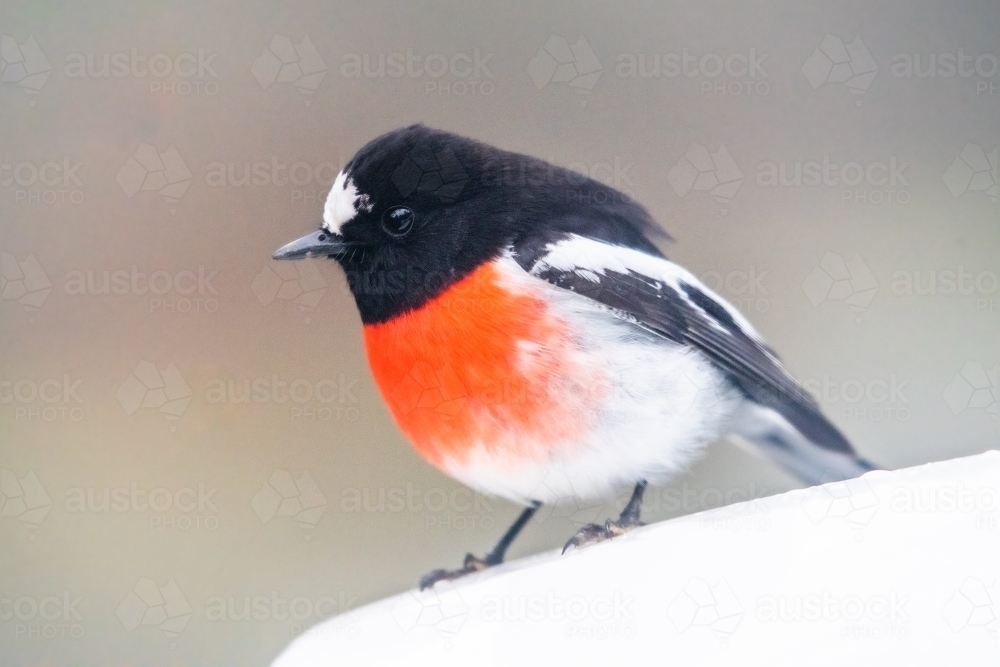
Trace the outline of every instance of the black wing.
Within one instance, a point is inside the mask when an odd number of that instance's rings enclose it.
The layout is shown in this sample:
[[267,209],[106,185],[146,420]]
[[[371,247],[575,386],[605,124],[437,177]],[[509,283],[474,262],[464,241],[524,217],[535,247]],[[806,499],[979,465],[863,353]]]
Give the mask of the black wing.
[[[526,271],[556,286],[585,295],[645,329],[678,343],[690,346],[700,351],[736,385],[746,397],[779,413],[807,438],[824,449],[850,455],[855,454],[849,442],[823,415],[815,401],[783,367],[775,354],[751,331],[746,331],[717,297],[701,287],[694,278],[666,280],[648,276],[618,264],[595,271],[592,266],[575,270],[564,262],[547,262],[546,249],[551,248],[551,237],[545,242],[535,239],[526,239],[514,245],[515,258]],[[657,258],[661,263],[669,260]]]

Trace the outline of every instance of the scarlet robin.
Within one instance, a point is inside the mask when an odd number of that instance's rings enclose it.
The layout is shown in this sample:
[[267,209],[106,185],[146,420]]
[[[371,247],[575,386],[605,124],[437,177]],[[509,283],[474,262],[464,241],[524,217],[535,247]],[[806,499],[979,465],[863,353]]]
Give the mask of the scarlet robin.
[[386,133],[362,147],[338,174],[326,200],[320,229],[277,250],[274,258],[333,257],[345,271],[364,326],[364,339],[371,372],[400,429],[430,463],[472,488],[523,504],[526,508],[492,551],[482,558],[467,554],[461,569],[432,571],[421,580],[421,588],[495,565],[540,504],[570,497],[609,497],[628,485],[635,489],[619,519],[585,526],[566,544],[578,546],[613,537],[639,525],[640,507],[646,482],[663,482],[685,469],[710,441],[728,434],[739,436],[806,484],[853,478],[871,469],[784,366],[750,323],[734,308],[685,269],[667,259],[652,241],[659,229],[643,207],[615,189],[566,169],[445,132],[416,125]]

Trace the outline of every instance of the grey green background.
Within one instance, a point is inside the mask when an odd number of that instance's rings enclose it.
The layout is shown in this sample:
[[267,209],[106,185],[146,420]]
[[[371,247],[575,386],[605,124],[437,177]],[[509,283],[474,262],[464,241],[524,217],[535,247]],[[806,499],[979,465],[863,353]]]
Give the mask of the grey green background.
[[[293,636],[321,618],[406,589],[429,568],[457,565],[466,551],[485,551],[519,510],[506,502],[473,496],[420,460],[397,431],[367,372],[358,317],[340,271],[331,263],[278,265],[268,260],[274,248],[317,226],[328,181],[359,146],[386,130],[419,121],[594,174],[644,203],[675,240],[665,250],[741,308],[866,457],[893,469],[997,448],[1000,221],[996,200],[996,147],[1000,139],[999,8],[993,2],[772,3],[674,2],[578,3],[287,3],[255,2],[85,3],[4,2],[0,9],[5,65],[0,102],[0,252],[4,253],[0,335],[0,430],[3,506],[0,516],[0,664],[256,665],[267,663]],[[682,479],[649,495],[644,517],[653,521],[791,489],[794,481],[730,443],[720,442]],[[840,165],[895,162],[902,179],[883,185],[877,168],[858,185],[769,186],[768,168],[823,161]],[[613,502],[545,508],[512,549],[513,558],[557,547],[581,524],[617,511]],[[134,271],[180,279],[167,293],[75,294],[79,279]],[[453,60],[458,67],[439,76],[345,76],[344,64],[409,52],[433,68]],[[212,388],[276,378],[304,393],[319,388],[323,401],[222,402]],[[618,65],[628,57],[686,51],[706,64],[675,77],[623,77]],[[73,64],[132,52],[171,66],[160,75],[78,76]],[[871,58],[854,62],[862,75],[874,66],[875,78],[831,82],[816,48],[858,39]],[[129,162],[143,143],[180,158],[164,178],[190,183],[167,198]],[[982,63],[970,76],[906,77],[903,53],[920,62],[961,51]],[[132,487],[154,495],[161,512],[128,502],[121,511],[80,508],[74,500]],[[713,177],[684,178],[699,149],[716,154],[729,190],[701,190]],[[268,612],[246,620],[219,613],[219,600],[233,599],[241,612],[246,596],[266,598]],[[761,64],[752,74],[710,76],[714,63],[753,52]],[[290,67],[279,76],[282,37],[303,48],[304,79]],[[162,619],[147,610],[149,580],[168,593]],[[161,401],[136,378],[153,366],[147,385],[177,372]],[[247,163],[260,163],[269,183],[237,185]],[[948,289],[944,272],[967,272],[968,293]],[[273,164],[290,167],[298,182],[273,183]],[[273,601],[294,600],[297,619],[270,611]],[[561,39],[577,49],[568,67],[557,66]],[[933,294],[906,289],[906,280],[936,287]],[[279,512],[280,487],[299,479]]]

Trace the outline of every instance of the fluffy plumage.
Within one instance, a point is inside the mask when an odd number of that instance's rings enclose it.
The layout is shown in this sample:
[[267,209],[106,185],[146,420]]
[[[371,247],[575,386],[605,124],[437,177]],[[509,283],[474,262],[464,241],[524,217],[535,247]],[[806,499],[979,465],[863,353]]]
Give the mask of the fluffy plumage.
[[[651,239],[660,231],[642,206],[608,186],[540,160],[418,125],[390,132],[364,146],[337,177],[325,206],[322,232],[278,252],[292,258],[310,251],[331,255],[344,267],[365,327],[365,342],[373,374],[400,428],[429,461],[470,486],[526,503],[570,496],[602,496],[642,479],[661,481],[682,470],[706,443],[729,432],[744,437],[786,470],[809,484],[853,476],[870,469],[737,310],[663,255]],[[387,212],[401,209],[412,226],[394,231]]]

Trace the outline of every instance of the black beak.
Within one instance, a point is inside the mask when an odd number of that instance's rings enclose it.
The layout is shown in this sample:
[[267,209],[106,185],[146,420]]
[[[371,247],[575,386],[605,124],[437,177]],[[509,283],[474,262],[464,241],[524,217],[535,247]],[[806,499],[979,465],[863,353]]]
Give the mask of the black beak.
[[283,246],[274,252],[273,259],[279,260],[292,259],[297,259],[314,256],[338,256],[344,254],[351,245],[345,242],[338,236],[322,230],[309,234]]

